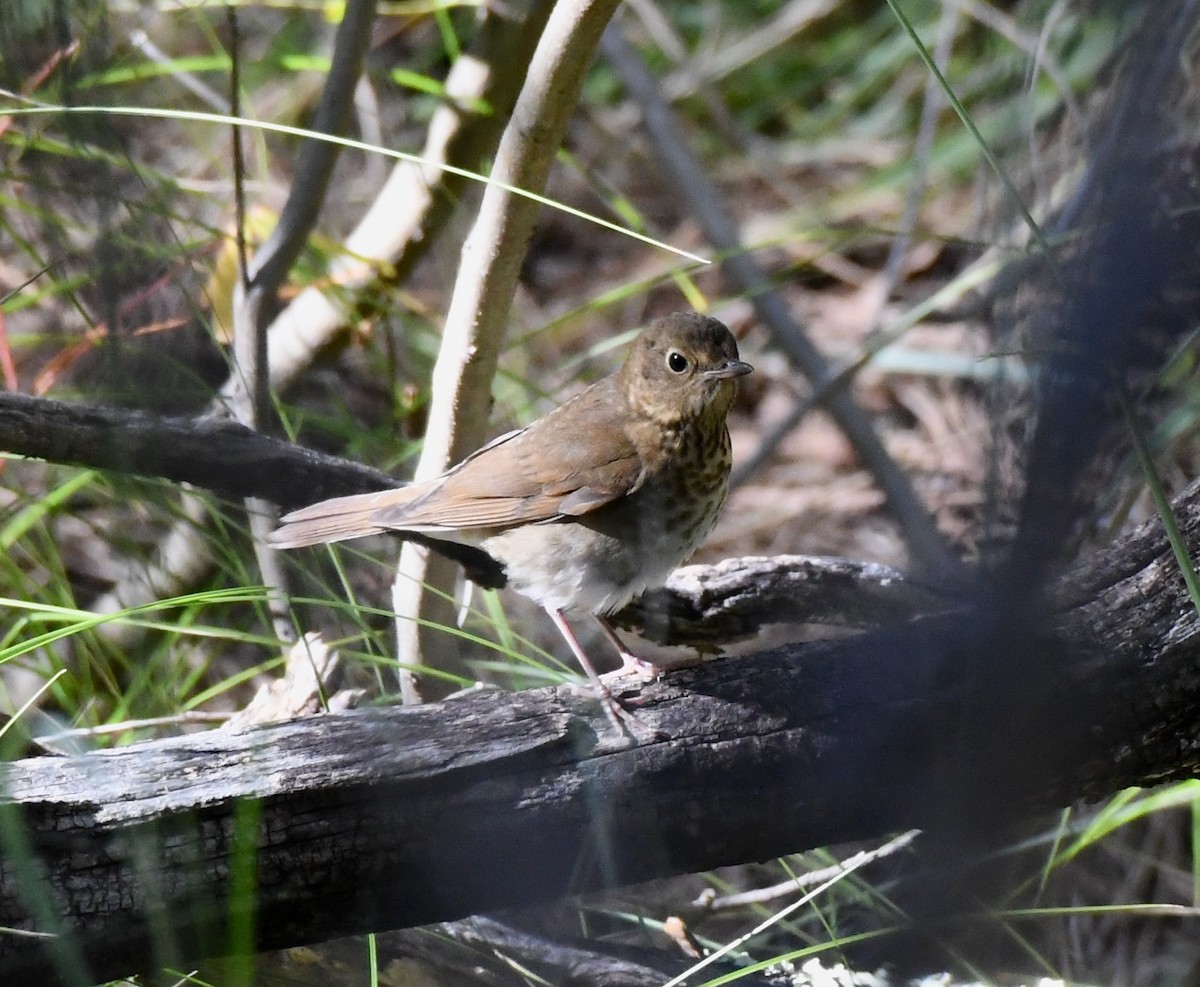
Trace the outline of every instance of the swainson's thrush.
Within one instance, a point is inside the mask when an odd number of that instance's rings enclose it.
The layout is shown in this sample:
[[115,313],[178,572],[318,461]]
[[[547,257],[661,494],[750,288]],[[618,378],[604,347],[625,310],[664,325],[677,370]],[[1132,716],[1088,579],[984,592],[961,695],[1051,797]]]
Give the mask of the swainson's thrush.
[[655,321],[636,338],[620,371],[597,382],[525,428],[498,437],[437,478],[388,491],[330,499],[288,514],[270,540],[278,547],[290,548],[386,532],[414,532],[483,549],[503,566],[509,585],[546,608],[590,678],[608,695],[563,613],[569,610],[591,613],[619,652],[625,668],[644,669],[648,665],[625,648],[606,618],[648,587],[658,585],[695,550],[714,525],[727,494],[732,455],[726,420],[735,396],[735,379],[753,370],[739,359],[735,337],[719,320],[690,313],[677,313]]

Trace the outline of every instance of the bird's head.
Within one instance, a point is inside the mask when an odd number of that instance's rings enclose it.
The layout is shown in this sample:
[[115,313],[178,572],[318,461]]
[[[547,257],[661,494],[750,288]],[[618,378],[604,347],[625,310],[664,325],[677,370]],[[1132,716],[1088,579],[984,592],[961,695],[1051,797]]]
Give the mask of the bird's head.
[[620,372],[620,384],[632,409],[666,425],[689,421],[724,421],[732,405],[736,391],[736,378],[751,372],[753,368],[740,360],[736,340],[728,328],[718,320],[694,313],[677,313],[656,320],[635,339]]

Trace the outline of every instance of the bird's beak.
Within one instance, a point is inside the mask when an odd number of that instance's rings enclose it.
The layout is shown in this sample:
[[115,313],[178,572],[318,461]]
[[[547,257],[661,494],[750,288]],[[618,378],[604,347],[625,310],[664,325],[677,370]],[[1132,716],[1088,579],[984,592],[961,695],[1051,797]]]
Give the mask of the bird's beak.
[[703,376],[708,379],[715,379],[720,380],[743,376],[753,371],[753,367],[749,364],[738,360],[729,360],[723,366],[703,371]]

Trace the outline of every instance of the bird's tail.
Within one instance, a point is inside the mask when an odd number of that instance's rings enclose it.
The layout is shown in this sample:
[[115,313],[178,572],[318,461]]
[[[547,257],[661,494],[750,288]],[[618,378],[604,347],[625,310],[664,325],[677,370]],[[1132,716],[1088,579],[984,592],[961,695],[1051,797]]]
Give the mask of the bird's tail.
[[275,548],[288,549],[323,543],[332,543],[389,531],[373,519],[381,507],[396,501],[399,490],[393,490],[328,499],[290,513],[281,518],[281,526],[269,535],[269,541]]

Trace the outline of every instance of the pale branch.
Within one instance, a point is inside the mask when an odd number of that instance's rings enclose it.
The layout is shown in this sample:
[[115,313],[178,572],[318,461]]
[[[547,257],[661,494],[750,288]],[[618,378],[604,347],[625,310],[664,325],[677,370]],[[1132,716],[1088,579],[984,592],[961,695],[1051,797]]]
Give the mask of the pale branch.
[[[435,477],[484,443],[492,404],[492,385],[522,265],[541,205],[512,189],[541,194],[563,140],[600,37],[620,0],[577,0],[552,6],[499,143],[490,176],[473,223],[466,237],[432,376],[427,429],[415,474],[417,481]],[[436,697],[444,682],[436,675],[420,675],[412,668],[426,666],[439,671],[464,670],[443,635],[432,641],[430,627],[455,620],[453,590],[457,575],[452,567],[411,543],[402,548],[392,589],[397,648],[411,663],[400,670],[400,689],[406,703]]]
[[[1060,586],[1059,598],[1078,597],[1039,630],[987,603],[835,642],[797,645],[680,671],[640,690],[622,682],[642,721],[662,738],[631,746],[614,733],[596,703],[565,688],[510,694],[488,690],[434,705],[328,714],[243,732],[216,731],[80,756],[32,759],[0,766],[0,927],[0,975],[7,982],[48,982],[74,967],[98,979],[227,949],[229,916],[244,913],[249,903],[229,901],[229,873],[252,839],[257,861],[256,946],[265,949],[357,932],[422,924],[911,828],[976,831],[1133,785],[1191,776],[1199,766],[1200,624],[1157,521],[1141,531],[1076,568]],[[1199,484],[1182,497],[1176,512],[1189,548],[1200,549]],[[36,931],[67,933],[54,941],[31,937]]]
[[[400,161],[345,243],[345,250],[331,261],[327,281],[346,293],[390,280],[402,282],[445,229],[467,179],[440,166],[473,171],[492,150],[524,74],[528,54],[551,5],[534,2],[487,6],[471,47],[457,60],[445,82],[445,99],[432,116],[420,162]],[[109,612],[154,601],[154,588],[166,586],[181,592],[198,582],[211,567],[211,552],[198,526],[199,505],[185,497],[185,518],[163,538],[152,560],[141,559],[129,567],[129,575],[93,605],[98,612]],[[303,290],[275,319],[268,334],[269,370],[272,385],[280,390],[295,380],[356,316],[337,301],[332,290],[310,287]],[[139,624],[106,624],[100,633],[119,647],[142,631]],[[238,377],[231,375],[209,408],[221,412],[243,387]],[[484,582],[495,582],[478,562],[470,564]],[[478,110],[484,104],[494,112]]]
[[[241,269],[233,299],[233,365],[230,380],[237,384],[228,409],[232,418],[252,428],[265,428],[272,414],[267,330],[278,292],[317,223],[342,145],[331,141],[307,140],[300,145],[289,192],[274,229],[250,260],[244,253],[245,200],[240,127],[233,128]],[[375,0],[350,0],[344,6],[320,100],[310,127],[319,134],[343,135],[350,120],[353,101],[370,41],[376,8]],[[245,506],[261,581],[267,589],[266,603],[276,638],[284,644],[295,640],[295,629],[288,601],[288,576],[285,566],[267,540],[279,517],[269,502],[253,497],[246,499]],[[239,54],[235,48],[231,81],[236,116]],[[228,7],[229,23],[236,26],[236,13]]]
[[[541,1],[487,5],[479,12],[480,23],[468,49],[455,62],[444,83],[444,97],[432,115],[419,161],[400,160],[346,241],[344,251],[331,261],[328,281],[342,293],[370,295],[369,287],[404,282],[420,261],[438,241],[471,182],[463,173],[477,171],[482,161],[492,156],[504,123],[519,92],[528,62],[551,7]],[[279,314],[270,328],[269,357],[273,385],[280,389],[293,382],[354,318],[328,289],[308,286]]]

